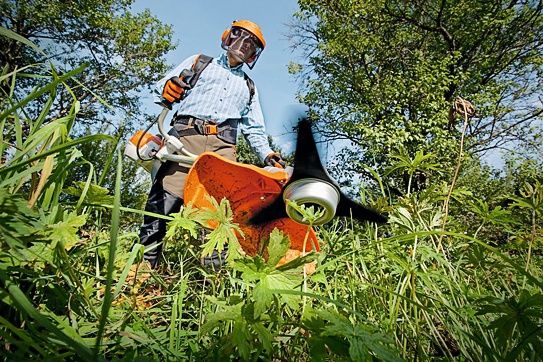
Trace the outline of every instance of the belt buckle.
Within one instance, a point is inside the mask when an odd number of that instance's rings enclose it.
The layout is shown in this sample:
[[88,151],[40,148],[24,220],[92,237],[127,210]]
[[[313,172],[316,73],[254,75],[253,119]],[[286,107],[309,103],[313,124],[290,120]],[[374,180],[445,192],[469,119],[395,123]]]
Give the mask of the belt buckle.
[[205,123],[203,126],[204,133],[207,135],[212,134],[210,135],[214,135],[218,134],[218,128],[216,124]]

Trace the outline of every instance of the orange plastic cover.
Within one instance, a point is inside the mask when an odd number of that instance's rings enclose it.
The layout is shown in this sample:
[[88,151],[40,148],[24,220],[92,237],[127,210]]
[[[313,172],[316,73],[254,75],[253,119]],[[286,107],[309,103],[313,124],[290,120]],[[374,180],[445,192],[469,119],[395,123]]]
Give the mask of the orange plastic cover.
[[276,227],[289,237],[291,244],[290,248],[303,252],[304,240],[308,236],[306,243],[306,252],[311,251],[313,246],[320,251],[319,243],[314,231],[306,225],[296,223],[287,217],[258,225],[251,225],[248,221],[256,213],[269,205],[281,195],[283,187],[288,182],[288,175],[284,172],[272,173],[256,166],[243,164],[231,161],[211,152],[207,152],[200,155],[191,169],[187,178],[184,191],[184,203],[192,202],[193,206],[199,208],[213,208],[206,195],[212,196],[219,202],[224,197],[228,199],[233,213],[233,221],[238,224],[244,234],[244,238],[238,235],[238,239],[245,252],[250,255],[255,255],[260,248],[260,241],[268,238],[271,231]]
[[[138,130],[130,139],[131,143],[137,146],[139,141],[140,147],[142,147],[148,143],[148,142],[153,141],[159,145],[161,144],[161,139],[158,137],[148,132],[146,132],[142,130]],[[140,140],[141,137],[141,142]]]

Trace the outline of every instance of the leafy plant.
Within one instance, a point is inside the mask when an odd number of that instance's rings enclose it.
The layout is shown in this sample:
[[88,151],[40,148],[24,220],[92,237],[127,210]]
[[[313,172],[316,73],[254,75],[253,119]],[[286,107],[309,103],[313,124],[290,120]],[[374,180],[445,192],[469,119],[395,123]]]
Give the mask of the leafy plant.
[[385,361],[401,361],[396,350],[392,346],[393,342],[392,338],[384,336],[374,327],[358,323],[354,323],[346,317],[337,312],[328,310],[318,310],[307,313],[304,318],[304,326],[311,332],[311,336],[308,342],[311,349],[311,359],[317,361],[324,361],[327,354],[327,349],[331,350],[333,354],[354,361],[368,361],[375,358]]
[[[435,156],[431,153],[424,154],[422,150],[418,150],[413,158],[410,158],[405,148],[400,148],[399,152],[391,154],[391,158],[397,161],[390,167],[386,170],[385,175],[389,175],[396,171],[400,171],[406,173],[408,177],[406,188],[408,197],[411,193],[412,189],[413,177],[416,172],[427,173],[425,172],[439,170],[438,164],[434,162],[431,162]],[[421,188],[424,185],[418,185],[417,189]]]
[[493,357],[497,360],[505,360],[510,361],[517,360],[524,351],[526,356],[541,356],[543,352],[543,295],[540,293],[532,293],[526,290],[521,290],[518,296],[514,296],[504,299],[493,297],[487,297],[478,301],[479,306],[477,314],[482,315],[491,315],[496,316],[487,327],[495,332],[495,343],[492,347],[486,346],[485,353]]
[[227,333],[222,335],[218,344],[220,352],[228,356],[235,349],[242,359],[246,360],[256,358],[262,353],[267,356],[271,356],[277,346],[276,339],[281,331],[288,327],[288,321],[282,321],[279,316],[287,305],[291,311],[299,310],[300,298],[290,295],[284,295],[276,291],[283,290],[293,290],[296,286],[301,284],[302,278],[300,267],[305,263],[313,260],[314,256],[308,255],[277,268],[278,261],[285,256],[290,244],[288,239],[282,233],[275,229],[270,235],[266,250],[267,260],[261,255],[233,260],[233,269],[241,274],[241,283],[246,291],[246,295],[235,294],[224,300],[210,299],[219,306],[219,311],[209,316],[201,331],[204,334],[210,334],[222,324],[230,324],[232,328],[227,328]]

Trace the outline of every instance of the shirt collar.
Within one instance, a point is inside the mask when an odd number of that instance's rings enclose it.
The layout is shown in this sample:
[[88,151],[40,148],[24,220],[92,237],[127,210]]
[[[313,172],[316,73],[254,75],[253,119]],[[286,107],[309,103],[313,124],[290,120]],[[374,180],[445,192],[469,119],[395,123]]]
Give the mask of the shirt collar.
[[235,67],[231,68],[228,63],[227,53],[225,52],[223,52],[218,59],[218,64],[219,64],[225,68],[235,73],[242,73],[242,71],[243,63]]

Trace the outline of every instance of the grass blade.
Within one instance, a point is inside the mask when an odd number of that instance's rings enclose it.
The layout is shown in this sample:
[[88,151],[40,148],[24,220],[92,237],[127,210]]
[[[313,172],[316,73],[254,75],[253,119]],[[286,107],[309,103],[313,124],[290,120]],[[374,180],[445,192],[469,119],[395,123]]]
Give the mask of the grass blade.
[[29,335],[23,330],[16,327],[11,323],[7,320],[0,316],[0,323],[8,330],[12,332],[15,336],[19,337],[22,342],[29,348],[33,348],[44,357],[48,357],[46,351],[37,344],[35,342],[30,335]]
[[91,135],[82,137],[75,140],[64,143],[56,147],[54,147],[44,152],[20,162],[0,169],[0,179],[8,172],[14,170],[27,164],[37,160],[70,148],[76,145],[81,144],[92,141],[103,140],[107,140],[112,141],[116,139],[111,136],[103,134],[99,134],[97,135]]
[[81,343],[73,339],[68,336],[48,319],[48,318],[40,313],[30,302],[25,295],[11,280],[2,278],[6,284],[8,293],[10,297],[19,310],[25,313],[55,335],[58,339],[74,350],[79,356],[85,360],[92,360],[93,356],[92,351]]
[[74,76],[82,72],[87,66],[85,63],[77,68],[62,75],[52,81],[45,86],[32,92],[31,94],[7,110],[0,114],[0,120],[3,120],[17,110],[23,107],[31,101],[35,99],[48,92],[50,92],[60,84],[64,82]]
[[[140,252],[140,249],[144,247],[144,246],[140,244],[141,245],[136,245],[131,252],[122,273],[121,274],[118,281],[115,286],[113,295],[112,300],[116,299],[120,293],[125,282],[131,267],[136,259],[136,258]],[[143,249],[141,252],[143,253]]]
[[122,159],[120,149],[117,149],[117,168],[115,186],[114,204],[113,207],[111,225],[109,253],[107,268],[106,287],[99,324],[95,345],[95,353],[97,357],[100,350],[101,343],[103,336],[108,315],[113,300],[112,289],[114,264],[117,245],[120,215],[120,202],[122,167]]
[[44,56],[46,56],[45,52],[38,46],[33,42],[18,34],[4,27],[0,27],[0,35],[15,40],[28,46],[38,53]]

